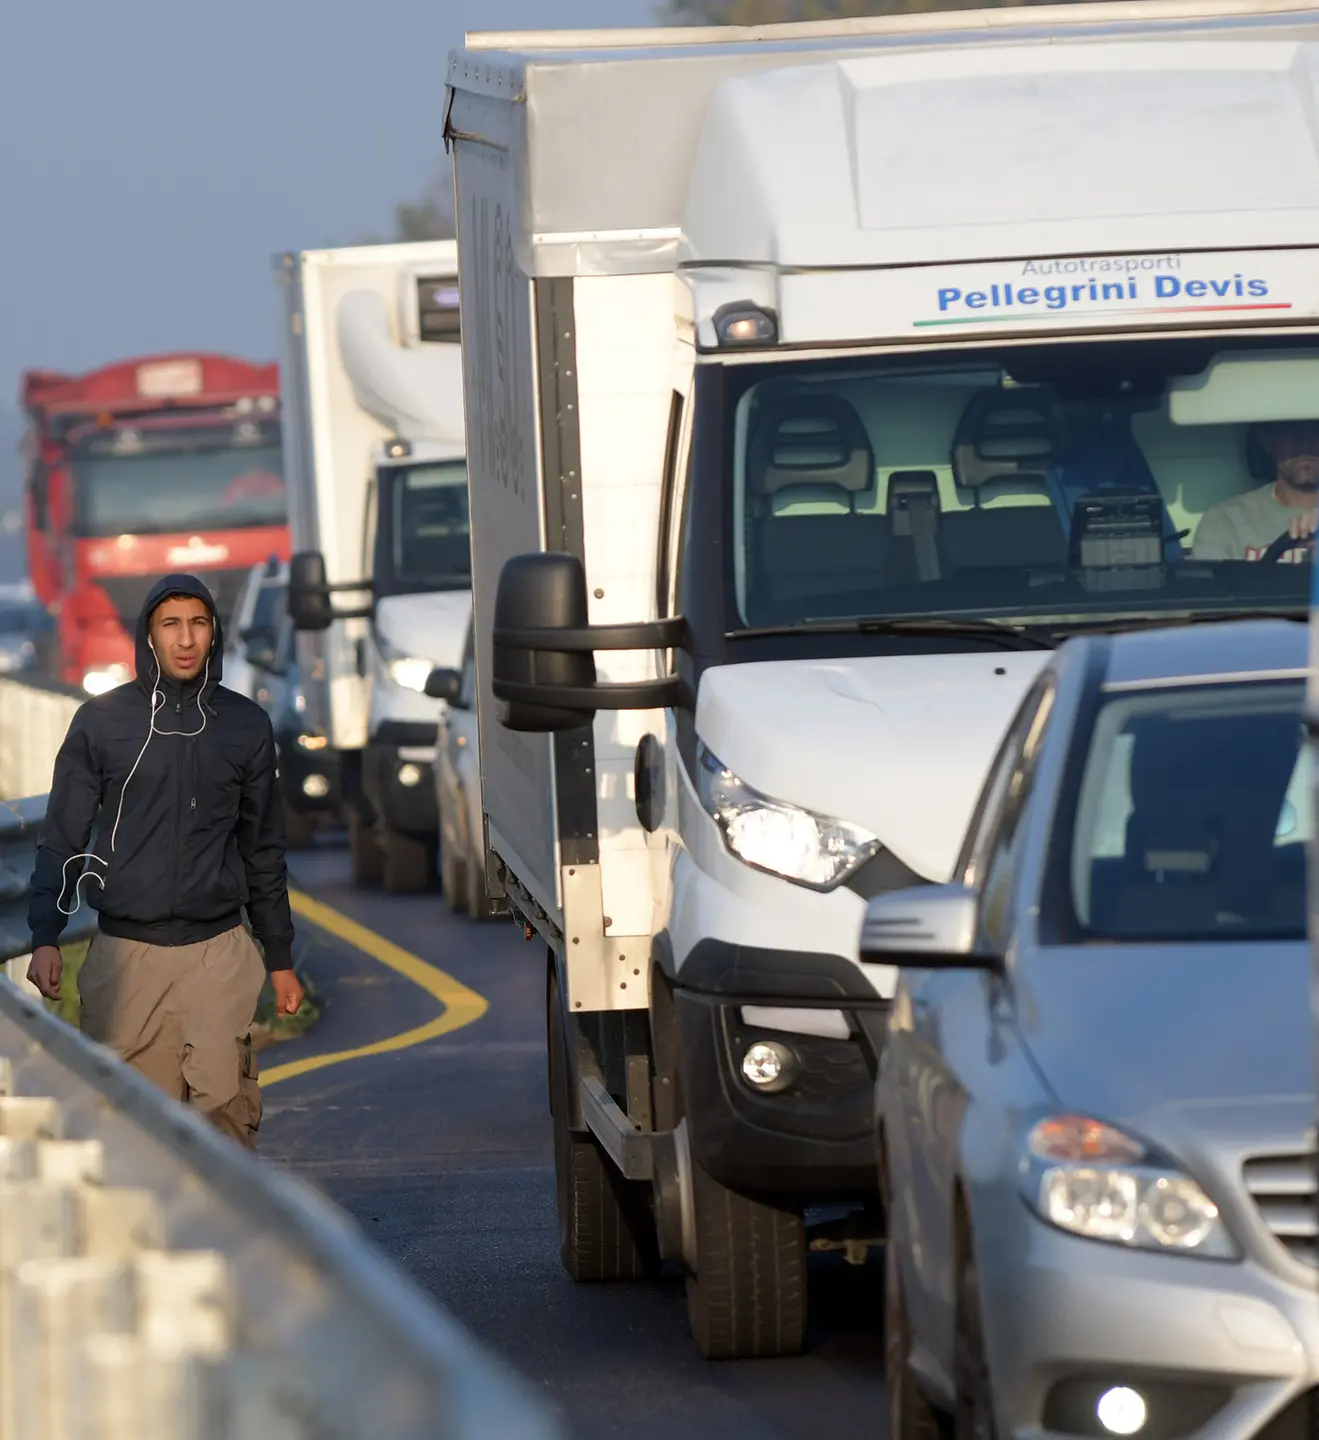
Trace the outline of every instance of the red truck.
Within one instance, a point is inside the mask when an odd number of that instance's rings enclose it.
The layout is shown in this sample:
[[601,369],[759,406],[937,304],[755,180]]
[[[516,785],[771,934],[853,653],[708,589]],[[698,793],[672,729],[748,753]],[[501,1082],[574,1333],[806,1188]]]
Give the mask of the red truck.
[[120,362],[80,376],[33,370],[23,376],[22,402],[30,423],[24,446],[29,574],[37,595],[57,621],[57,644],[47,666],[50,677],[96,695],[132,677],[134,622],[151,582],[163,572],[183,570],[205,579],[226,621],[251,566],[270,557],[289,558],[287,503],[283,474],[277,366],[253,364],[220,355],[181,352]]

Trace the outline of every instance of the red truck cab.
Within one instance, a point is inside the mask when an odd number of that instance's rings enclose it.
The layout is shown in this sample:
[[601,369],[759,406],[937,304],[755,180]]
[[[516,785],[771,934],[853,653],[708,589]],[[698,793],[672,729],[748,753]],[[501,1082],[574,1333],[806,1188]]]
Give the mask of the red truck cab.
[[271,556],[288,559],[289,538],[282,458],[277,368],[210,354],[190,353],[139,358],[75,377],[36,370],[24,376],[22,398],[30,427],[25,445],[28,560],[34,590],[58,623],[58,652],[51,677],[96,695],[133,677],[133,626],[153,580],[170,571],[187,571],[206,581],[226,622],[250,568]]

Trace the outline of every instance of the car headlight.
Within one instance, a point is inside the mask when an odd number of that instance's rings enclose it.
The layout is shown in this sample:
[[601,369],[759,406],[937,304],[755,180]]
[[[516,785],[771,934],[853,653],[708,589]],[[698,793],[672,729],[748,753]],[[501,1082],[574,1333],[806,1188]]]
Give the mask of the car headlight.
[[880,849],[877,837],[860,827],[765,796],[743,782],[699,741],[697,755],[698,791],[703,806],[719,826],[728,850],[748,865],[823,892],[837,887]]
[[83,690],[90,696],[99,696],[131,680],[132,673],[127,665],[116,663],[105,667],[91,668],[84,673],[82,680]]
[[1030,1130],[1020,1168],[1025,1197],[1042,1220],[1078,1236],[1132,1247],[1226,1259],[1238,1254],[1215,1205],[1198,1183],[1169,1159],[1123,1131],[1090,1117],[1064,1115],[1042,1119]]

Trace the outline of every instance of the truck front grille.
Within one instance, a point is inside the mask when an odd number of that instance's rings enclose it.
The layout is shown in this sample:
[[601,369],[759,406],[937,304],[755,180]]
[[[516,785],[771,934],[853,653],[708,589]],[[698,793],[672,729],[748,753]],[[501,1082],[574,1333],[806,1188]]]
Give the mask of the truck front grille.
[[1243,1166],[1244,1182],[1268,1228],[1283,1247],[1296,1259],[1319,1269],[1319,1174],[1315,1154],[1298,1153],[1252,1158]]

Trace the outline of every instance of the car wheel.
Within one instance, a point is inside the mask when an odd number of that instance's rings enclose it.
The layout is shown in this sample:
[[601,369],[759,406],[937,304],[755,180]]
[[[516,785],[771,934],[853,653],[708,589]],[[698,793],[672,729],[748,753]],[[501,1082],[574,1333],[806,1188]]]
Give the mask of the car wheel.
[[433,852],[428,841],[385,828],[381,837],[381,848],[383,857],[382,878],[385,891],[393,894],[418,892],[431,887],[434,870]]
[[658,1244],[645,1186],[625,1180],[603,1152],[594,1135],[574,1132],[569,1125],[570,1108],[567,1033],[555,977],[548,987],[547,1035],[560,1251],[563,1266],[574,1282],[635,1281],[653,1276],[659,1269]]
[[484,855],[479,855],[469,849],[463,865],[466,884],[466,912],[473,921],[484,921],[491,919],[493,914],[487,889]]
[[358,887],[374,887],[381,883],[383,867],[383,856],[374,825],[364,820],[356,811],[350,810],[348,816],[348,829],[352,884]]
[[441,839],[440,865],[442,890],[448,907],[455,913],[462,913],[466,903],[466,882],[463,865],[456,853],[457,846]]
[[284,807],[284,823],[286,847],[290,849],[308,849],[313,843],[317,828],[315,817],[295,809],[286,798],[283,803]]
[[953,1368],[956,1397],[953,1433],[955,1440],[997,1440],[991,1381],[984,1339],[983,1316],[977,1270],[970,1239],[965,1237],[959,1270]]
[[889,1440],[946,1440],[950,1427],[945,1418],[928,1402],[920,1391],[910,1368],[911,1330],[901,1279],[901,1267],[895,1246],[891,1240],[886,1246],[884,1261],[884,1364],[886,1397],[889,1422]]
[[696,1272],[686,1279],[690,1332],[704,1356],[710,1359],[745,1359],[798,1354],[803,1346],[807,1311],[807,1253],[802,1215],[749,1198],[720,1184],[693,1158],[691,1163]]

